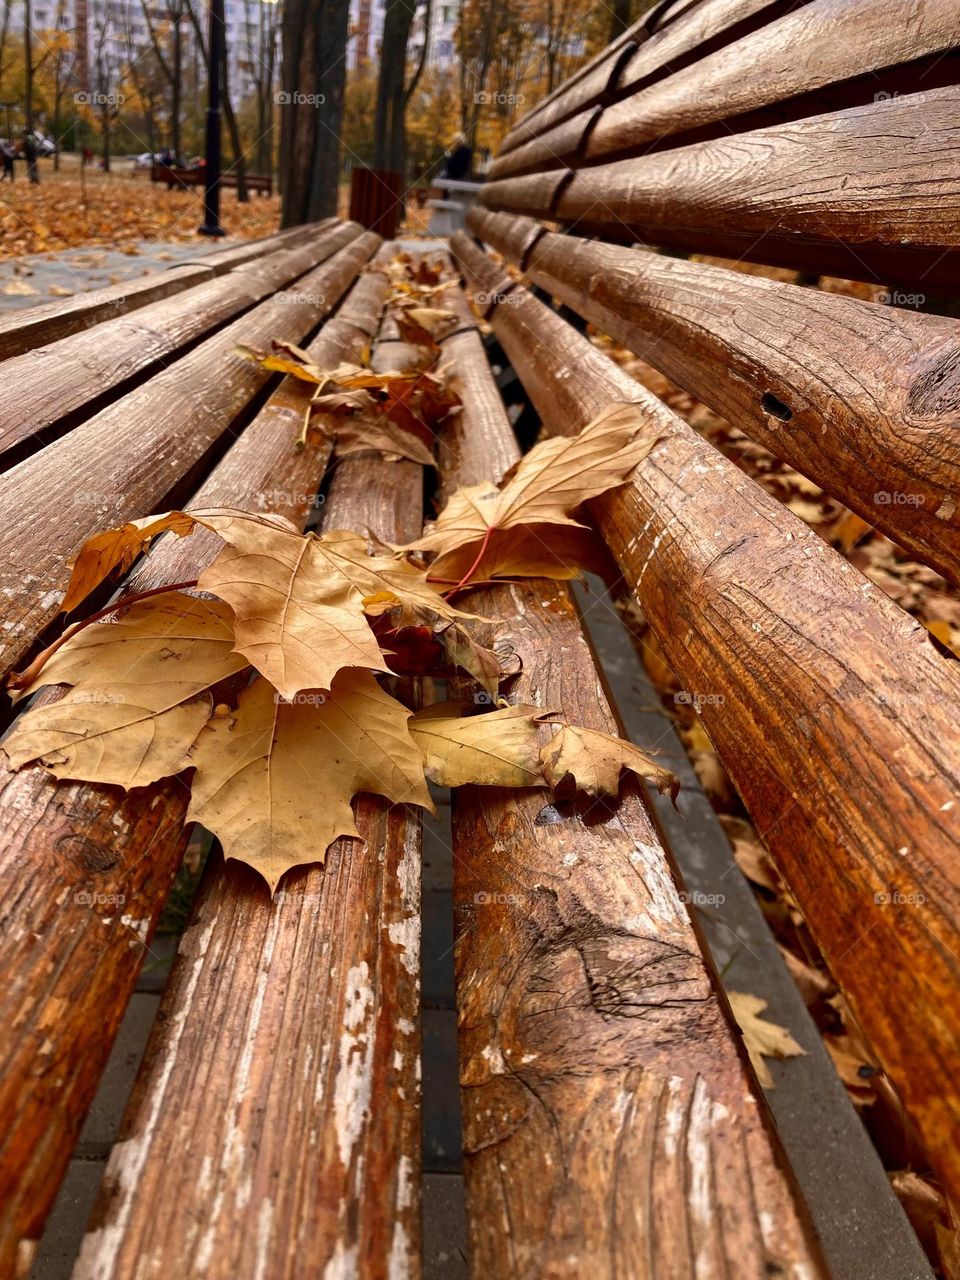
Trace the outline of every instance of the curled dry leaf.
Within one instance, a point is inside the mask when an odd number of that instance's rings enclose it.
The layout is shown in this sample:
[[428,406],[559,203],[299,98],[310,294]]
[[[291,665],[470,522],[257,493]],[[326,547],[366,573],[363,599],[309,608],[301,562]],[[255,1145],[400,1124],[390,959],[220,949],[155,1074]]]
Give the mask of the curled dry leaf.
[[399,428],[386,419],[362,416],[341,420],[321,428],[322,434],[331,440],[336,454],[343,456],[373,450],[380,452],[389,461],[407,459],[423,466],[435,467],[434,457],[422,440],[408,432]]
[[618,794],[621,773],[626,770],[656,785],[660,794],[668,793],[675,806],[680,787],[680,781],[674,774],[658,765],[654,759],[629,742],[601,732],[565,724],[542,749],[540,755],[544,777],[552,787],[557,788],[567,776],[571,776],[578,788],[594,796]]
[[438,784],[451,787],[471,783],[502,786],[535,786],[544,784],[539,762],[538,719],[547,713],[536,707],[519,705],[480,715],[459,716],[460,704],[441,703],[418,712],[410,722],[410,731],[425,757],[427,777]]
[[340,672],[331,691],[286,703],[267,681],[259,680],[242,693],[234,716],[212,718],[190,754],[196,769],[188,818],[202,823],[219,835],[226,857],[242,860],[257,869],[274,892],[283,873],[299,863],[323,861],[326,848],[340,836],[358,837],[350,799],[361,790],[380,795],[396,803],[414,803],[433,811],[419,751],[408,729],[409,710],[382,690],[370,673],[352,670]]
[[79,632],[52,656],[38,681],[25,692],[29,694],[42,685],[66,684],[71,687],[62,699],[26,712],[3,747],[14,769],[37,759],[57,777],[137,788],[185,769],[188,748],[210,716],[212,701],[208,689],[249,665],[235,652],[231,611],[222,603],[176,593],[137,602],[112,621],[102,621]]
[[759,1082],[765,1089],[772,1089],[774,1085],[772,1076],[764,1059],[769,1056],[783,1059],[807,1053],[787,1029],[760,1016],[768,1004],[765,1000],[750,994],[728,991],[728,997],[731,1009],[743,1035],[745,1047]]
[[482,565],[485,578],[493,565],[498,575],[572,576],[582,562],[585,527],[570,514],[585,501],[626,482],[635,466],[643,460],[661,437],[637,404],[613,404],[574,437],[561,437],[540,443],[524,456],[498,487],[483,483],[456,491],[430,531],[407,549],[437,553],[430,572],[438,577],[457,579],[474,575]]

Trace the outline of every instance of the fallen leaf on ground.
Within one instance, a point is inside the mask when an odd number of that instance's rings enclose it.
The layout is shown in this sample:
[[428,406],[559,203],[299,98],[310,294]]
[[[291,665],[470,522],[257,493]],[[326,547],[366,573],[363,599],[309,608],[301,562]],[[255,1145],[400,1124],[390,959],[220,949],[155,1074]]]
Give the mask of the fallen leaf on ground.
[[760,1016],[768,1004],[765,1000],[750,994],[728,991],[727,995],[735,1019],[743,1034],[744,1043],[761,1087],[772,1089],[775,1083],[764,1059],[768,1057],[784,1059],[806,1053],[787,1029]]

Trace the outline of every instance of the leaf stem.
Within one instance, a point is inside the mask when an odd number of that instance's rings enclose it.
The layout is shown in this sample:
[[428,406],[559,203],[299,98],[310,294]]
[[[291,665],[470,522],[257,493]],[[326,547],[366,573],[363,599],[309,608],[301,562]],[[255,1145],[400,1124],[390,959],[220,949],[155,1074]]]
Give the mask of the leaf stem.
[[476,558],[461,580],[446,594],[452,594],[460,590],[467,585],[479,566],[487,550],[493,533],[496,526],[488,526]]
[[29,687],[37,678],[48,661],[63,644],[88,626],[100,620],[116,610],[157,595],[195,587],[198,579],[191,580],[147,590],[125,596],[109,604],[89,617],[71,625],[60,637],[39,653],[35,659],[21,672],[10,672],[5,682],[7,688],[17,690]]

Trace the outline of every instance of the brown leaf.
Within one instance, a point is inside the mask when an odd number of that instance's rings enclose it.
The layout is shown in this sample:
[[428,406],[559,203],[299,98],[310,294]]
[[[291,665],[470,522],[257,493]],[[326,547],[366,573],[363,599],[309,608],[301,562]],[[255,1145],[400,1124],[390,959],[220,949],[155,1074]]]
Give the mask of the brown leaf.
[[550,741],[541,750],[540,757],[544,775],[548,783],[556,789],[567,775],[573,778],[578,788],[591,795],[617,795],[622,771],[628,770],[642,780],[647,780],[655,784],[660,794],[669,793],[674,805],[680,788],[679,779],[634,745],[622,739],[603,733],[564,723]]
[[434,810],[424,778],[421,757],[408,728],[409,710],[383,691],[368,671],[347,670],[339,673],[330,692],[300,695],[293,703],[281,700],[267,680],[258,680],[241,695],[235,716],[211,719],[190,754],[196,769],[188,818],[202,823],[220,838],[226,857],[239,859],[257,869],[274,892],[283,873],[294,866],[324,861],[327,847],[340,836],[358,837],[350,798],[361,790],[381,795],[395,803],[413,803]]
[[[560,548],[556,556],[564,560],[563,539],[573,529],[581,538],[584,527],[569,514],[585,501],[622,484],[660,438],[637,404],[614,404],[574,437],[551,439],[533,447],[498,487],[483,483],[455,492],[430,532],[407,549],[438,553],[430,572],[437,577],[459,579],[473,566],[472,575],[486,576],[485,557],[496,530],[499,564],[508,557],[511,538],[523,535],[528,543],[533,533],[545,549]],[[519,566],[524,556],[510,557],[510,562]],[[545,565],[541,564],[533,572],[541,577]]]
[[340,421],[322,430],[322,434],[333,441],[336,454],[343,456],[373,450],[382,453],[386,459],[391,461],[407,459],[425,466],[436,466],[433,455],[419,438],[401,429],[386,419],[365,417],[358,417]]
[[805,1055],[806,1051],[796,1041],[789,1030],[760,1016],[767,1005],[766,1001],[753,995],[729,991],[727,994],[733,1014],[743,1034],[744,1043],[758,1080],[763,1088],[772,1089],[775,1083],[764,1058],[775,1057],[781,1060],[792,1056]]
[[416,714],[410,722],[410,731],[426,759],[426,776],[440,785],[452,787],[469,783],[503,786],[535,786],[543,783],[538,754],[537,719],[546,713],[533,706],[513,706],[481,715],[461,716],[456,714],[460,704],[445,703],[432,706]]
[[36,759],[56,777],[133,787],[143,786],[188,767],[187,752],[211,713],[212,701],[206,690],[249,665],[235,650],[231,611],[222,603],[174,593],[139,601],[111,619],[88,626],[58,649],[29,693],[42,685],[63,684],[74,686],[59,701],[29,710],[17,723],[3,747],[14,769]]

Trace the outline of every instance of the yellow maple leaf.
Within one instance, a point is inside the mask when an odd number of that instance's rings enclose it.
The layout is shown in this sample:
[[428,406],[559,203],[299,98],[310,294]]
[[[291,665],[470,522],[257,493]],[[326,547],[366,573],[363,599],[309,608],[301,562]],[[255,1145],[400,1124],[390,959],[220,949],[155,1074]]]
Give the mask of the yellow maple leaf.
[[30,710],[19,720],[3,747],[14,769],[37,759],[56,777],[117,785],[127,788],[143,786],[187,768],[186,753],[210,715],[213,701],[207,690],[249,664],[235,652],[231,611],[222,603],[176,594],[137,601],[113,620],[97,623],[79,632],[55,652],[26,695],[42,685],[61,684],[72,686],[61,700]]
[[762,1087],[769,1089],[774,1087],[773,1079],[764,1057],[774,1057],[782,1059],[807,1053],[787,1029],[760,1016],[768,1004],[765,1000],[750,994],[728,991],[727,994],[734,1017],[743,1034],[744,1042],[753,1068]]
[[600,732],[564,723],[550,741],[542,749],[540,758],[545,778],[555,788],[569,775],[580,789],[592,795],[617,795],[622,771],[630,771],[642,780],[653,781],[661,794],[668,792],[675,803],[680,786],[679,779],[634,745],[622,739]]
[[480,484],[456,491],[438,518],[433,529],[406,549],[437,553],[430,573],[443,578],[472,577],[483,564],[485,577],[492,564],[498,571],[543,576],[559,561],[559,571],[548,576],[571,576],[581,561],[586,527],[569,514],[587,500],[626,482],[635,466],[645,458],[659,438],[637,405],[613,404],[575,436],[556,438],[540,443],[524,456],[498,486]]
[[283,873],[293,866],[323,861],[328,846],[340,836],[358,837],[350,799],[360,790],[380,795],[396,803],[410,803],[434,810],[423,775],[422,759],[407,726],[410,711],[383,691],[368,671],[341,671],[329,692],[299,695],[292,703],[280,699],[268,681],[258,680],[241,695],[235,716],[212,718],[192,749],[191,762],[196,768],[188,817],[204,824],[220,838],[226,857],[240,859],[258,870],[274,892]]
[[503,786],[534,786],[543,784],[538,755],[539,749],[537,720],[546,713],[537,707],[518,705],[479,715],[458,716],[459,704],[437,704],[417,713],[410,722],[410,730],[425,758],[427,776],[438,784],[451,787],[472,783]]

